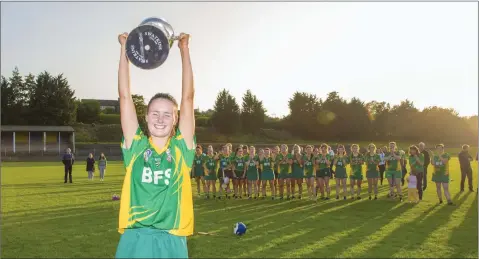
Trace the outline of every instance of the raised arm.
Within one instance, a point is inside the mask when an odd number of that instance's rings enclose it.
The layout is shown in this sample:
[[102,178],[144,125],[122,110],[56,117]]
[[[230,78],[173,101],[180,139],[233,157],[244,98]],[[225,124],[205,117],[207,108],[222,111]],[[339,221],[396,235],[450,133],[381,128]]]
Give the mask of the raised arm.
[[189,35],[185,34],[181,34],[180,39],[178,45],[180,49],[181,56],[182,62],[182,94],[180,107],[180,111],[179,128],[184,139],[188,149],[192,149],[194,145],[193,140],[195,129],[194,102],[194,86],[193,75],[188,44],[189,40]]
[[131,145],[139,125],[135,108],[131,94],[130,89],[129,66],[126,54],[126,41],[128,34],[124,33],[118,36],[121,47],[119,66],[118,73],[118,87],[120,110],[120,114],[122,131],[124,136],[125,144],[125,148],[129,149]]

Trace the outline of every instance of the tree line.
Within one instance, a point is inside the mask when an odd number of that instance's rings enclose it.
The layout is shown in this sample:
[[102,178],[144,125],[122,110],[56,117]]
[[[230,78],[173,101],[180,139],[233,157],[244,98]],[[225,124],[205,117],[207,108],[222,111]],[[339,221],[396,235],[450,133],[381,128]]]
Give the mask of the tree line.
[[[350,141],[394,140],[409,141],[416,141],[420,140],[433,142],[478,143],[478,116],[462,117],[453,109],[434,106],[425,108],[421,110],[415,107],[413,102],[407,99],[396,105],[378,101],[364,102],[357,98],[353,98],[349,101],[341,97],[338,92],[330,92],[325,99],[319,98],[314,94],[296,91],[288,102],[289,114],[281,118],[268,117],[263,103],[248,89],[243,96],[240,105],[234,96],[225,88],[218,94],[213,108],[205,111],[196,111],[197,126],[210,127],[222,134],[259,134],[265,129],[286,130],[296,137],[307,140]],[[101,111],[98,101],[76,99],[66,77],[61,74],[55,76],[45,71],[36,76],[31,73],[23,77],[16,67],[9,78],[1,77],[1,121],[3,125],[72,125],[76,123],[99,123],[101,113],[114,113],[110,111]],[[140,95],[133,95],[134,101],[141,127],[145,126],[144,117],[146,110],[145,99]]]

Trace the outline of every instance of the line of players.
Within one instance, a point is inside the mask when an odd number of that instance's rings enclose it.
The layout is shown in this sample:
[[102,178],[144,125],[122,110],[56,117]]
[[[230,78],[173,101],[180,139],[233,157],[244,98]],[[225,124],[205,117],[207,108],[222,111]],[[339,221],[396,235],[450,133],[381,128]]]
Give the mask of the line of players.
[[[297,198],[302,199],[303,185],[305,181],[309,199],[315,200],[319,197],[326,200],[330,199],[331,191],[329,183],[332,178],[336,181],[336,199],[347,199],[347,181],[349,177],[349,194],[352,199],[361,199],[361,185],[364,178],[364,170],[363,165],[365,165],[368,184],[369,199],[377,200],[378,190],[378,182],[384,171],[390,187],[388,197],[403,199],[401,187],[404,182],[404,170],[408,161],[411,172],[415,179],[421,179],[424,169],[424,157],[416,146],[411,146],[408,151],[408,157],[405,151],[399,150],[395,142],[390,142],[386,152],[377,152],[375,144],[369,144],[366,152],[361,155],[359,145],[355,144],[351,145],[351,151],[348,155],[344,146],[339,144],[335,155],[327,144],[323,144],[318,148],[309,145],[304,148],[294,144],[292,152],[288,152],[288,146],[284,144],[279,147],[260,149],[256,152],[255,146],[245,147],[239,146],[233,154],[231,144],[224,145],[219,153],[215,153],[212,146],[209,146],[205,155],[201,146],[197,146],[192,171],[192,177],[196,177],[198,194],[200,194],[200,186],[203,186],[207,198],[216,198],[216,181],[220,180],[219,199],[223,196],[229,200],[231,191],[230,183],[233,182],[233,199],[241,199],[245,193],[249,199],[261,197],[266,199],[266,188],[269,183],[272,199],[278,197],[281,201],[284,197],[284,187],[286,187],[286,199],[296,199],[295,187],[299,187]],[[437,154],[432,157],[434,170],[432,181],[439,183],[438,197],[442,204],[441,185],[448,203],[452,204],[448,188],[449,178],[448,162],[451,156],[444,152],[444,147],[441,143],[437,147]],[[412,196],[417,196],[418,200],[422,199],[422,187],[418,186]]]

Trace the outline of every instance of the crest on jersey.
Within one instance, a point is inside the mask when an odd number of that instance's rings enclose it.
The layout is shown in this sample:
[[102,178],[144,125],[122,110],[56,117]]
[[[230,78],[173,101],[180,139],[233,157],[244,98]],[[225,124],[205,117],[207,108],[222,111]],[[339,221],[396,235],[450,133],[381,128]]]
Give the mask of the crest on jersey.
[[166,151],[167,157],[167,161],[170,162],[171,162],[172,158],[171,153],[169,147]]
[[161,163],[161,158],[159,158],[155,157],[154,159],[156,167],[159,167]]
[[148,162],[148,160],[152,154],[152,153],[151,149],[147,149],[144,153],[143,155],[144,157],[145,162]]

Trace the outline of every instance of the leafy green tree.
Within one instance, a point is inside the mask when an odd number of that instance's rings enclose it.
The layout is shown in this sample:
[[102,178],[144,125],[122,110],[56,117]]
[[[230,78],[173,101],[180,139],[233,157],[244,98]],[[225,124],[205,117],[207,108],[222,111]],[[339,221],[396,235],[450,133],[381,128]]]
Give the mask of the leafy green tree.
[[237,103],[235,98],[224,88],[217,96],[214,107],[214,111],[211,118],[211,122],[215,129],[224,134],[231,134],[235,133],[239,130],[241,126],[240,119],[240,109]]

